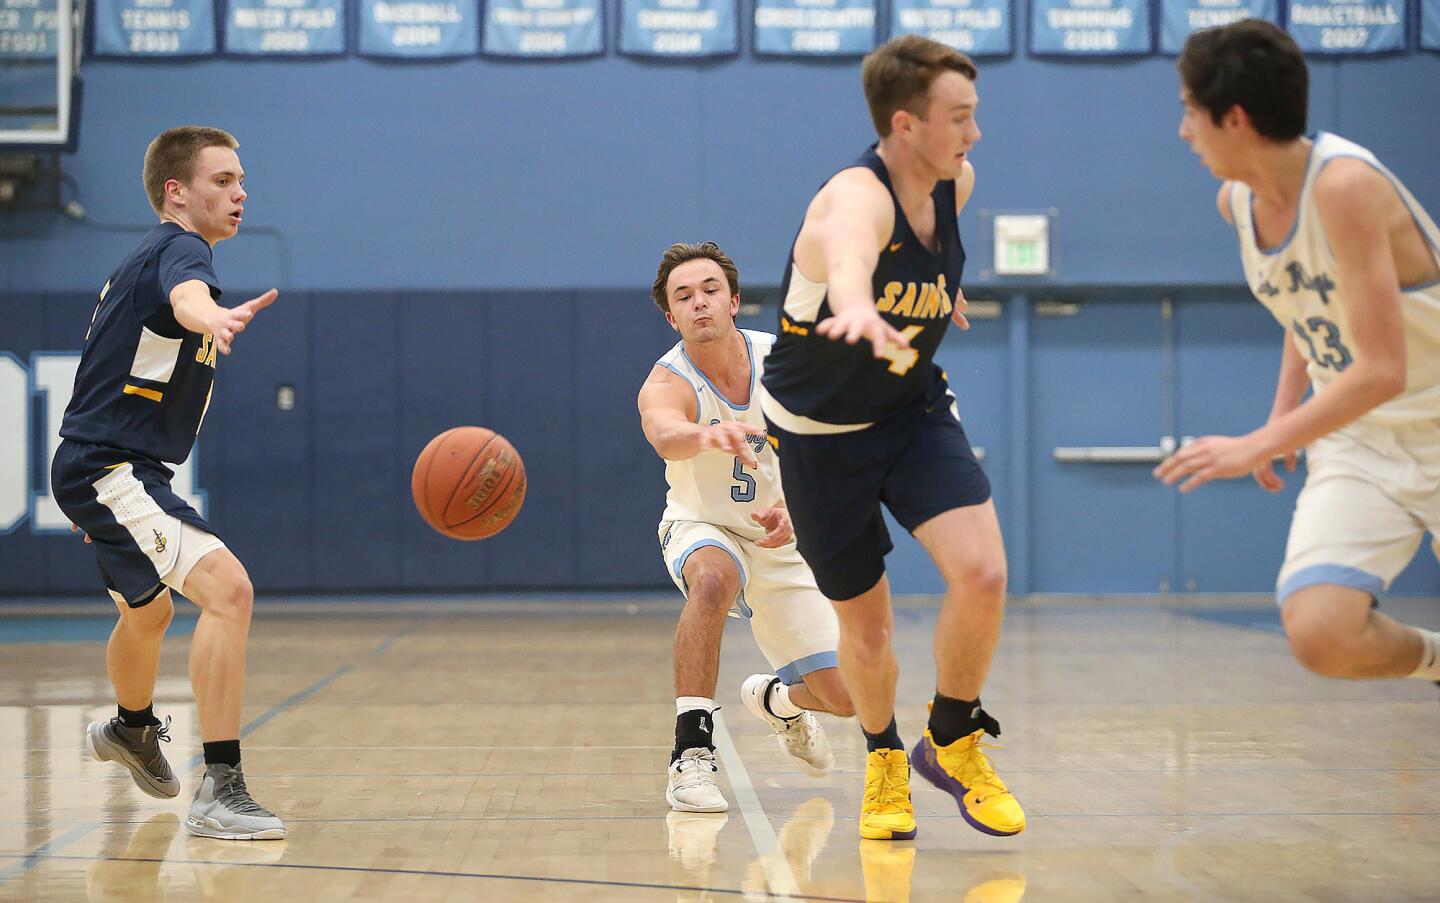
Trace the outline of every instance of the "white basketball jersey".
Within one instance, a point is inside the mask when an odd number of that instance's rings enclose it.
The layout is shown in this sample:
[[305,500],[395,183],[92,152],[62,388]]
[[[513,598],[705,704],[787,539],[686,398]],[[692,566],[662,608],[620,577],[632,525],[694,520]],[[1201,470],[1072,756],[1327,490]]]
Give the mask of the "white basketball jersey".
[[[1307,371],[1318,394],[1351,363],[1350,331],[1345,308],[1340,302],[1336,287],[1337,267],[1311,192],[1320,170],[1334,157],[1360,158],[1388,179],[1440,261],[1440,230],[1403,184],[1366,149],[1332,134],[1321,132],[1315,138],[1291,233],[1279,247],[1263,251],[1258,245],[1254,226],[1252,190],[1242,183],[1231,183],[1230,210],[1238,235],[1245,275],[1251,290],[1289,334],[1307,360]],[[1407,378],[1405,392],[1363,416],[1358,422],[1385,425],[1440,418],[1440,285],[1440,281],[1400,289],[1406,340]]]
[[[759,539],[767,532],[750,518],[752,514],[772,507],[781,496],[778,465],[772,447],[763,439],[757,438],[752,447],[759,468],[746,467],[737,457],[718,450],[706,450],[685,461],[666,461],[667,503],[663,519],[667,521],[697,521],[723,527],[747,539]],[[765,423],[757,395],[765,358],[776,340],[773,334],[741,329],[750,358],[750,394],[747,404],[736,404],[724,397],[685,353],[683,340],[656,362],[687,381],[696,392],[699,424],[735,421],[754,426],[758,435],[765,433]]]

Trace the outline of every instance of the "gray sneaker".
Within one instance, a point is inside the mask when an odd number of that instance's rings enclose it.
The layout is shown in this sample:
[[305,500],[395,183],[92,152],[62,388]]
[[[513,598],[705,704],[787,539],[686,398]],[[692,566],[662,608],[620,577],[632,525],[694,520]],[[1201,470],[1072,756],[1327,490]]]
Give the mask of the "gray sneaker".
[[286,837],[286,828],[280,819],[254,801],[246,787],[242,769],[222,764],[207,765],[200,787],[197,791],[185,822],[186,829],[193,835],[232,840],[261,840],[282,839]]
[[116,716],[108,721],[89,723],[86,733],[87,746],[93,758],[101,762],[112,761],[121,764],[130,771],[137,786],[147,795],[161,799],[171,799],[179,794],[181,786],[160,749],[159,741],[170,742],[168,731],[170,723],[168,716],[164,725],[157,724],[136,728],[126,727],[120,717]]

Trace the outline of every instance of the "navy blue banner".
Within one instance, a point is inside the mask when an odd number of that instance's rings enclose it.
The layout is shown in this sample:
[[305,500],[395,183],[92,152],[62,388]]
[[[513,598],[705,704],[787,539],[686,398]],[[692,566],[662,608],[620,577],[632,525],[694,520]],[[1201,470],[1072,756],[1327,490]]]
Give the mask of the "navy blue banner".
[[1090,56],[1146,54],[1152,52],[1149,0],[1032,0],[1030,36],[1030,49],[1033,54]]
[[346,49],[344,0],[229,0],[222,45],[227,53],[249,55],[342,55]]
[[45,59],[54,60],[58,52],[56,26],[58,20],[56,0],[0,0],[0,59],[10,60]]
[[735,0],[621,0],[621,21],[620,52],[633,55],[671,57],[699,57],[732,55],[738,51],[738,11]]
[[1304,52],[1314,54],[1368,54],[1402,51],[1406,45],[1406,0],[1290,0],[1286,28]]
[[1420,0],[1421,20],[1421,48],[1440,51],[1440,0]]
[[1013,52],[1013,8],[1011,0],[892,0],[890,25],[891,35],[918,34],[948,45],[971,56],[1004,56]]
[[529,58],[566,58],[600,55],[604,50],[601,0],[486,0],[483,50],[488,55]]
[[867,53],[876,45],[876,0],[756,0],[754,15],[755,53],[794,56],[855,56]]
[[213,0],[96,0],[92,8],[95,25],[94,53],[100,56],[138,57],[208,56],[215,52],[215,10]]
[[362,55],[379,57],[425,59],[476,55],[478,51],[478,12],[476,0],[359,0],[359,49]]
[[1160,49],[1162,53],[1178,56],[1189,36],[1195,31],[1228,24],[1246,18],[1262,19],[1278,24],[1278,0],[1160,0]]

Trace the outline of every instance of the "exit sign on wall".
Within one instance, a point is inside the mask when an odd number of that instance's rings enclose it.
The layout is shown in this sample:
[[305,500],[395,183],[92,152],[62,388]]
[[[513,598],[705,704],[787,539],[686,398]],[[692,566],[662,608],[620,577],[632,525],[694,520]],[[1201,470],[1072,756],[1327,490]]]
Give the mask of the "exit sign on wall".
[[997,275],[1041,275],[1049,273],[1049,216],[1042,214],[996,214],[994,218],[994,270]]

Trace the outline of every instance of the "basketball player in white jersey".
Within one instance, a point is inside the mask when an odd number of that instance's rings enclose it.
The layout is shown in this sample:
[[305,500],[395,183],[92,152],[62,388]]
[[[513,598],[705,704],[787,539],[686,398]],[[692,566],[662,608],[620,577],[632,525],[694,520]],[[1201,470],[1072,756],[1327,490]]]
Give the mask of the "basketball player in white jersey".
[[1264,21],[1246,20],[1192,35],[1178,63],[1183,83],[1181,136],[1223,182],[1218,197],[1219,214],[1236,228],[1247,283],[1285,330],[1280,374],[1267,424],[1241,437],[1207,436],[1188,444],[1156,469],[1157,477],[1185,492],[1211,480],[1249,475],[1272,493],[1283,486],[1271,463],[1282,456],[1293,471],[1297,449],[1306,448],[1309,476],[1298,498],[1276,594],[1293,655],[1309,670],[1331,677],[1440,679],[1440,634],[1402,624],[1376,610],[1379,597],[1413,557],[1426,530],[1440,532],[1440,230],[1403,184],[1366,149],[1329,133],[1305,137],[1308,78],[1303,55],[1287,33]]
[[664,254],[651,295],[682,340],[656,363],[637,397],[645,436],[666,463],[667,505],[658,531],[666,568],[686,599],[674,642],[674,674],[677,703],[676,739],[669,770],[667,801],[679,812],[722,812],[729,808],[717,785],[712,733],[721,640],[727,615],[734,613],[749,620],[755,639],[776,673],[750,676],[740,690],[745,707],[776,730],[781,748],[813,777],[827,773],[834,759],[827,740],[810,711],[826,711],[846,718],[854,712],[837,667],[838,622],[798,552],[780,488],[774,452],[766,442],[764,420],[754,395],[774,335],[736,328],[740,281],[733,261],[714,243],[672,245]]

